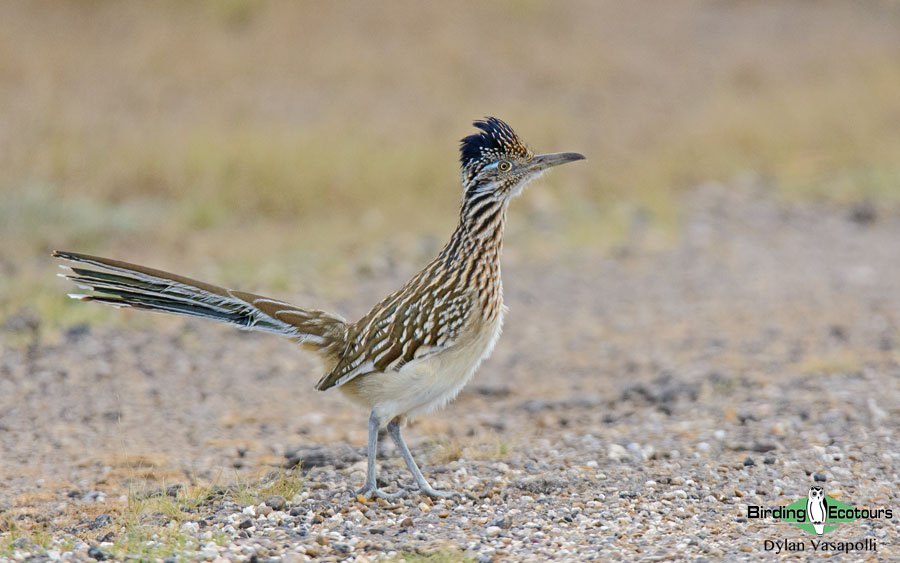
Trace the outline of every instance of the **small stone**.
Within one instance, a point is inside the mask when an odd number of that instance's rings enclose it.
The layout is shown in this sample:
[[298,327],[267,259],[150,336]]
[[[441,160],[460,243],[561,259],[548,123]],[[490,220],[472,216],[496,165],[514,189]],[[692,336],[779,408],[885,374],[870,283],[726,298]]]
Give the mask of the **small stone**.
[[106,559],[107,555],[101,550],[97,546],[92,546],[88,549],[87,554],[88,556],[98,561],[102,561]]
[[771,465],[775,463],[777,459],[773,456],[767,456],[763,458],[763,463],[767,465]]
[[407,517],[400,522],[400,527],[402,528],[406,528],[411,527],[415,524],[414,523],[412,519],[413,518]]
[[349,553],[351,549],[349,545],[345,543],[335,542],[332,546],[338,553],[345,554]]
[[[11,545],[15,549],[22,549],[26,547],[28,543],[28,539],[21,537],[13,541]],[[93,549],[98,549],[96,548],[90,548]]]
[[754,461],[751,457],[748,456],[744,459],[743,464],[745,466],[755,466],[755,462]]
[[443,519],[449,517],[450,513],[449,511],[445,510],[438,513],[438,517]]
[[[368,530],[370,534],[380,535],[386,533],[386,528],[382,527],[373,527]],[[406,520],[410,520],[410,524],[411,526],[411,521],[412,520],[408,519]],[[402,527],[402,522],[401,525]]]
[[629,457],[627,450],[622,446],[618,444],[610,444],[608,448],[608,452],[607,454],[609,458],[615,461],[620,461]]
[[486,528],[485,532],[488,538],[489,537],[497,537],[501,532],[501,528],[498,526],[490,526]]
[[817,482],[823,482],[827,481],[827,478],[825,474],[821,472],[817,472],[813,474],[813,479]]
[[101,514],[96,517],[90,525],[88,529],[95,530],[101,528],[108,525],[112,523],[111,517],[107,514]]
[[273,509],[269,506],[265,504],[260,504],[256,509],[257,514],[262,516],[266,516],[272,513]]
[[250,517],[246,517],[238,524],[238,528],[244,530],[249,528],[253,526],[253,521]]
[[491,522],[490,526],[494,526],[499,527],[502,529],[509,529],[512,523],[512,519],[508,515],[496,520]]
[[329,545],[330,541],[327,536],[323,535],[318,535],[316,538],[316,542],[321,545],[325,546]]
[[418,506],[419,510],[427,514],[430,510],[430,506],[424,502],[421,502]]
[[631,453],[636,459],[643,459],[645,456],[640,444],[634,442],[630,442],[627,446],[627,451]]
[[186,521],[181,525],[180,529],[182,533],[194,535],[199,532],[199,523],[192,521]]
[[283,511],[286,507],[287,504],[285,499],[279,495],[273,495],[265,500],[265,504],[270,507],[274,510],[279,511]]

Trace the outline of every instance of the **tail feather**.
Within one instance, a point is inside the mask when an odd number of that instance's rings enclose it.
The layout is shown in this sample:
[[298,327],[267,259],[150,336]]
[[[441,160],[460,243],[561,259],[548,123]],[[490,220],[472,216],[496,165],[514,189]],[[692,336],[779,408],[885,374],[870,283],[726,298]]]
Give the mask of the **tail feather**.
[[304,309],[276,300],[249,293],[231,290],[163,271],[116,260],[70,252],[55,251],[52,256],[94,268],[71,265],[61,265],[67,272],[61,276],[94,293],[88,294],[70,294],[70,297],[86,301],[94,301],[118,307],[127,307],[213,319],[247,329],[266,331],[292,338],[329,359],[335,359],[344,346],[347,332],[347,322],[338,316],[316,310]]

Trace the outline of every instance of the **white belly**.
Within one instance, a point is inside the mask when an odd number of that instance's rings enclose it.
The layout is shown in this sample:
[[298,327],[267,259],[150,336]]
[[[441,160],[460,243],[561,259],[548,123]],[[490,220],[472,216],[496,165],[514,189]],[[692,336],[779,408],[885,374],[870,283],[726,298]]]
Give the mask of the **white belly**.
[[443,406],[456,397],[466,383],[471,379],[482,360],[489,356],[500,334],[502,326],[502,311],[493,322],[477,331],[477,335],[460,338],[454,346],[440,353],[411,362],[396,372],[368,374],[341,387],[351,398],[373,409],[382,421],[387,422],[398,416],[409,418],[428,413]]

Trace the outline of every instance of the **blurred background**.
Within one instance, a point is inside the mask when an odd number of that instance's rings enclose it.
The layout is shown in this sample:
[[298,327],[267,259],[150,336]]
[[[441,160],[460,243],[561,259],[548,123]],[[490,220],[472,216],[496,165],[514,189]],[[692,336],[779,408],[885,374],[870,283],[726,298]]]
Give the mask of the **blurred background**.
[[864,203],[892,212],[900,203],[900,6],[896,1],[673,1],[652,3],[565,1],[322,3],[249,0],[138,2],[72,1],[3,1],[0,13],[0,321],[26,313],[48,328],[97,318],[118,322],[119,314],[66,301],[49,253],[54,247],[101,254],[181,272],[222,284],[289,297],[314,295],[318,303],[339,303],[355,294],[364,280],[390,278],[385,290],[426,262],[455,226],[459,195],[457,145],[475,119],[494,114],[510,122],[536,151],[582,151],[590,160],[549,176],[513,205],[507,248],[508,260],[585,260],[624,245],[640,231],[644,245],[664,247],[679,237],[679,197],[697,184],[752,173],[776,198],[844,205]]

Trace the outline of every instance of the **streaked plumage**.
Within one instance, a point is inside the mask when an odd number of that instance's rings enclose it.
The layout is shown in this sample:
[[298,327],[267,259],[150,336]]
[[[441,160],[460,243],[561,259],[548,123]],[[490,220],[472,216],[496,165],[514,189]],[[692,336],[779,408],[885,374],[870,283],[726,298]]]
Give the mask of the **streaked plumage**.
[[457,228],[438,256],[399,290],[390,295],[354,324],[322,311],[301,308],[269,298],[215,286],[173,274],[120,261],[69,252],[54,252],[55,256],[75,262],[65,277],[94,293],[70,296],[83,300],[216,319],[247,329],[267,331],[289,337],[323,358],[326,372],[316,385],[318,391],[336,387],[370,410],[369,469],[365,486],[359,493],[390,497],[375,487],[374,460],[377,431],[385,423],[423,493],[437,496],[446,494],[430,487],[415,464],[399,433],[403,419],[433,410],[454,398],[493,348],[500,333],[504,311],[500,267],[503,231],[509,202],[531,180],[550,167],[585,157],[575,153],[534,155],[505,122],[491,117],[473,123],[481,132],[462,139],[460,149],[464,194]]

